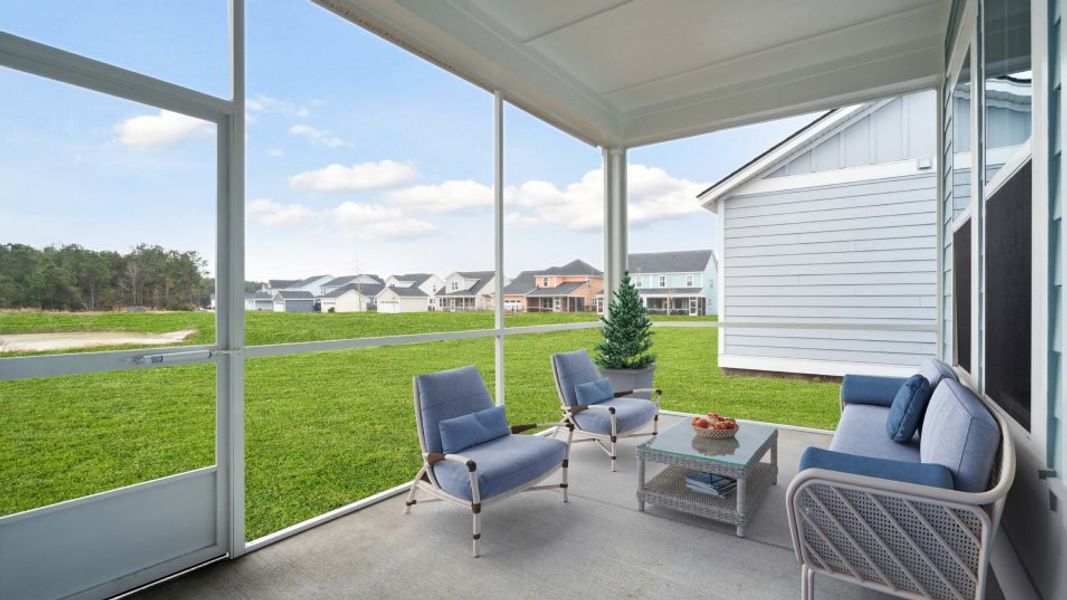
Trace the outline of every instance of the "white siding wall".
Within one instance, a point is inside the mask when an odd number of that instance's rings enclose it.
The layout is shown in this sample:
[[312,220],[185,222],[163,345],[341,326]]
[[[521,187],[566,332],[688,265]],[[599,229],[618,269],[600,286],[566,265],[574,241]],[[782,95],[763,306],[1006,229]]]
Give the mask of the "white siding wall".
[[[892,373],[916,366],[924,357],[935,355],[936,287],[936,173],[926,170],[910,176],[730,197],[720,208],[724,226],[724,262],[725,322],[732,323],[784,323],[856,325],[855,329],[726,328],[720,366],[756,369],[748,359],[731,360],[731,356],[799,360],[804,368],[782,369],[782,361],[768,361],[778,370],[841,375],[832,363],[865,366],[863,372]],[[872,323],[888,329],[903,325],[929,327],[929,331],[887,330],[864,327]],[[827,362],[826,368],[814,367],[809,361]]]

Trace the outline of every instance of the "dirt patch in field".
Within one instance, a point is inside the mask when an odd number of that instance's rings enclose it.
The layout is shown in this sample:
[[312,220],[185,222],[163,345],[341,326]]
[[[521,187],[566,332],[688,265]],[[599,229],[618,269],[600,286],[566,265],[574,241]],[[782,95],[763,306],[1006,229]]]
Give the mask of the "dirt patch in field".
[[155,333],[123,332],[119,331],[39,333],[21,334],[0,334],[0,353],[9,352],[44,352],[48,351],[82,349],[105,346],[134,345],[162,345],[182,342],[194,334],[196,330],[184,330],[175,332]]

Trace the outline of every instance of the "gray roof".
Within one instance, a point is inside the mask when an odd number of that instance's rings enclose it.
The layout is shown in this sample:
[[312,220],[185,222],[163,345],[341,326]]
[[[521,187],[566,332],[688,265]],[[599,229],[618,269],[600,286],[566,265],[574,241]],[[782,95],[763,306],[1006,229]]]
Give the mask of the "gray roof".
[[409,281],[413,282],[413,285],[418,286],[425,282],[428,279],[434,275],[431,273],[410,273],[406,274],[396,274],[391,276],[400,281]]
[[308,291],[296,290],[281,290],[276,292],[275,291],[273,298],[280,298],[286,300],[314,300],[314,296]]
[[[271,300],[274,296],[270,293],[262,291],[256,291],[258,292],[249,293],[245,295],[245,300]],[[211,295],[214,296],[214,294]]]
[[539,272],[535,271],[522,271],[513,281],[504,288],[504,293],[508,295],[524,295],[530,292],[536,287],[535,280],[535,275]]
[[330,276],[329,275],[323,274],[309,277],[295,282],[285,287],[301,287],[312,284],[316,281]]
[[555,287],[539,287],[526,294],[531,297],[550,297],[565,296],[569,295],[586,284],[586,282],[572,282],[565,283]]
[[428,295],[417,287],[383,287],[382,291],[388,289],[398,296],[407,297],[427,297]]
[[384,283],[382,279],[378,276],[373,274],[361,274],[359,275],[352,275],[336,277],[322,284],[322,287],[338,287],[353,283],[360,277],[368,277],[377,282],[378,283]]
[[551,267],[545,270],[535,273],[538,275],[589,275],[600,276],[604,275],[601,271],[579,259],[576,259],[564,265]]
[[644,296],[651,295],[663,295],[667,294],[680,295],[699,295],[701,291],[701,288],[695,287],[682,287],[666,288],[653,287],[649,288],[638,288],[639,294]]
[[292,286],[300,280],[276,279],[269,279],[268,282],[268,286],[272,289],[281,289]]
[[688,250],[686,251],[677,251],[646,253],[636,253],[628,255],[628,268],[631,273],[666,273],[703,272],[712,258],[712,250]]
[[470,289],[447,292],[447,286],[442,287],[436,294],[438,296],[461,297],[459,296],[476,296],[490,281],[495,275],[495,271],[478,271],[474,272],[457,272],[457,274],[466,279],[472,279],[477,281]]
[[368,297],[374,297],[385,287],[381,284],[365,284],[349,283],[327,293],[322,296],[324,298],[337,298],[350,291],[357,291],[362,295]]

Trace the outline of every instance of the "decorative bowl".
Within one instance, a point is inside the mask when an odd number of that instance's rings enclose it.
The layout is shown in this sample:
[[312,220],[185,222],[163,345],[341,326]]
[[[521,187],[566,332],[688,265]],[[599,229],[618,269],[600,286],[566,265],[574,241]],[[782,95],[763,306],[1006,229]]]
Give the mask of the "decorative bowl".
[[734,429],[719,429],[709,428],[705,429],[696,426],[692,426],[694,433],[699,437],[710,439],[726,439],[735,437],[736,433],[739,431],[740,425],[738,424]]

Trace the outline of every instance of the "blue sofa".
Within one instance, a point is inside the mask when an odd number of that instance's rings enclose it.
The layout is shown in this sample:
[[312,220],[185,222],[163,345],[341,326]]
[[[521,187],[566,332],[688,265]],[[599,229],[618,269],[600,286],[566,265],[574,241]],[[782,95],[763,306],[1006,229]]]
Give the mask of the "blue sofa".
[[1014,473],[1014,451],[1007,426],[997,411],[960,382],[952,368],[937,359],[926,359],[918,370],[933,391],[915,434],[904,442],[893,441],[886,429],[894,398],[907,379],[856,375],[846,375],[841,386],[841,418],[828,449],[808,448],[803,454],[786,498],[793,544],[802,568],[802,598],[813,598],[815,572],[904,597],[957,598],[983,598],[990,547]]

